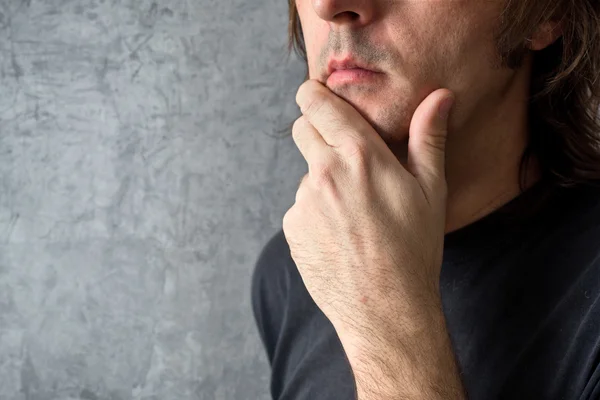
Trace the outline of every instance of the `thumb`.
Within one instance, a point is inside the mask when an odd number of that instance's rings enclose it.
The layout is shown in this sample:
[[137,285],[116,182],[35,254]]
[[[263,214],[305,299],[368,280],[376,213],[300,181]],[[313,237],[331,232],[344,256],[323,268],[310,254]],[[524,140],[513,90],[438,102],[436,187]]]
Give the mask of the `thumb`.
[[446,186],[445,175],[445,156],[447,133],[448,128],[447,123],[448,116],[455,99],[454,94],[449,89],[438,89],[429,95],[417,108],[410,123],[409,134],[407,168],[420,184],[426,197],[431,204],[432,200]]

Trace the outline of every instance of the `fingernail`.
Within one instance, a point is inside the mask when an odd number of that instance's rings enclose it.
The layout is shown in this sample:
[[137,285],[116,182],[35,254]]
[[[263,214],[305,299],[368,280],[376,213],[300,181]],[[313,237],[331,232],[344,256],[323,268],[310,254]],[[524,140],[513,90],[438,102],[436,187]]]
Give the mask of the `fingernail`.
[[451,109],[454,103],[454,96],[450,96],[445,99],[442,102],[439,107],[439,108],[438,112],[440,117],[445,120],[447,119]]

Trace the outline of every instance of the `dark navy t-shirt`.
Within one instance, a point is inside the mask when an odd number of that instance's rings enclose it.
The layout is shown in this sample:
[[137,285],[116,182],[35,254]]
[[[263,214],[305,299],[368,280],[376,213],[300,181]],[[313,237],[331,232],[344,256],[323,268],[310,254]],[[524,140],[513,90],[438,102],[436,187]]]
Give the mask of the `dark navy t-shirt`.
[[[539,183],[499,209],[472,224],[446,235],[440,281],[443,308],[449,333],[469,399],[600,399],[600,187],[586,186],[549,191],[547,185]],[[259,255],[252,280],[252,303],[253,311],[272,371],[270,390],[275,400],[304,400],[355,399],[355,386],[349,364],[333,326],[312,300],[291,257],[285,237],[280,229],[269,241]]]

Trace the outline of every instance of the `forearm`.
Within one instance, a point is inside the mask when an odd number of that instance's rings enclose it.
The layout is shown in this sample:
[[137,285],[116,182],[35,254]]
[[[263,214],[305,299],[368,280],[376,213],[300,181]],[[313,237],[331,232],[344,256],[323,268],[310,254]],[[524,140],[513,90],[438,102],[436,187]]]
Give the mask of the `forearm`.
[[[440,302],[434,307],[420,307],[413,312],[404,309],[402,318],[395,317],[377,324],[378,328],[372,330],[367,323],[359,329],[353,329],[351,334],[340,333],[340,338],[349,360],[356,382],[358,400],[424,399],[433,400],[467,399],[460,377],[458,368],[447,330]],[[394,325],[381,330],[383,324]]]

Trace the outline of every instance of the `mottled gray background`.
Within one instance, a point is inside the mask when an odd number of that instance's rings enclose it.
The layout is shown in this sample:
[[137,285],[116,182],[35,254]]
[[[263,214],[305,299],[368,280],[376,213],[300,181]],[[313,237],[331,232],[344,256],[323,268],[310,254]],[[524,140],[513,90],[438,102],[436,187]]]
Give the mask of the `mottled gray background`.
[[294,95],[306,71],[299,60],[286,54],[287,0],[100,0],[96,1],[0,0],[0,318],[0,396],[1,400],[60,399],[268,399],[269,369],[250,308],[250,275],[261,247],[281,226],[281,219],[293,202],[298,181],[307,167],[291,138],[278,138],[275,132],[298,116]]

